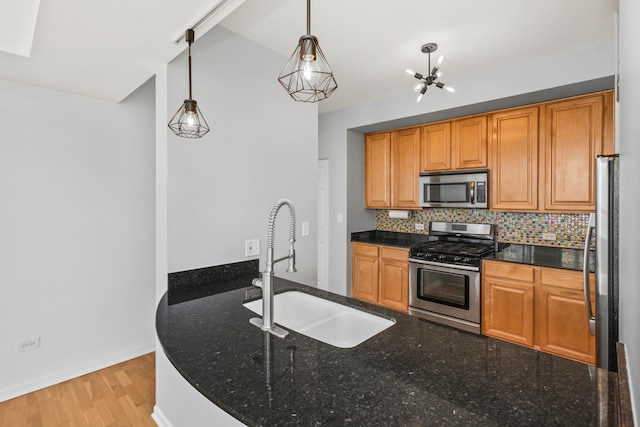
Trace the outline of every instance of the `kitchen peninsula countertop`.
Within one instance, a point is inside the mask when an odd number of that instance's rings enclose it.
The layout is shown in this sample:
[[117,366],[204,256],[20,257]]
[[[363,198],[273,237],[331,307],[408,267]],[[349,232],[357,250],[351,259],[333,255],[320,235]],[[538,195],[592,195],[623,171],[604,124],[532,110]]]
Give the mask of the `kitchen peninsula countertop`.
[[255,296],[255,288],[249,285],[251,276],[224,280],[208,287],[208,296],[193,288],[179,289],[164,295],[157,309],[156,326],[159,340],[168,358],[180,374],[210,401],[249,426],[387,426],[466,425],[486,426],[507,425],[584,426],[615,425],[617,402],[615,396],[615,374],[599,370],[592,377],[586,365],[490,338],[461,331],[387,309],[277,278],[275,282],[276,292],[294,289],[397,320],[396,324],[354,348],[348,349],[337,348],[292,331],[283,339],[271,336],[248,322],[255,314],[242,306],[248,294]]

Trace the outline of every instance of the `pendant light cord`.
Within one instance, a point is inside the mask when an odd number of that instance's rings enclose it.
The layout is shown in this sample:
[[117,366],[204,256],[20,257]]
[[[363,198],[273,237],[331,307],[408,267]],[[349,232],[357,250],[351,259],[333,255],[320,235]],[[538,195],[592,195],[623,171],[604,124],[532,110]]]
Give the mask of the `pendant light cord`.
[[310,7],[311,0],[307,0],[307,35],[311,35],[310,27],[311,27]]
[[191,42],[189,42],[188,53],[188,61],[189,81],[189,100],[192,100],[192,80],[191,76],[192,72],[192,68],[191,49]]
[[188,43],[188,64],[189,86],[189,100],[192,100],[192,63],[191,50],[191,46],[195,38],[195,34],[193,29],[188,29],[185,34],[185,38]]

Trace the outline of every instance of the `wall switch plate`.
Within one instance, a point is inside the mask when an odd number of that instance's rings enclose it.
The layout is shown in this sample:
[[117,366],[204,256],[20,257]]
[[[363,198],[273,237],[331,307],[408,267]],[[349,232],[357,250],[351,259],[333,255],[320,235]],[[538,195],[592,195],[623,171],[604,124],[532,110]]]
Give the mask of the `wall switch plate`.
[[260,254],[260,240],[258,239],[253,239],[249,240],[245,240],[245,256],[248,257],[255,256],[259,256]]
[[542,233],[542,239],[544,240],[551,241],[555,241],[556,239],[556,233]]
[[424,224],[422,223],[415,223],[415,229],[418,230],[424,230],[425,228],[424,229]]
[[309,226],[310,226],[309,222],[302,222],[302,236],[305,237],[310,235],[310,231]]
[[16,350],[18,353],[36,349],[40,347],[40,336],[28,339],[24,340],[23,340],[17,343],[17,346]]
[[338,213],[337,216],[337,223],[343,223],[343,215],[342,213]]

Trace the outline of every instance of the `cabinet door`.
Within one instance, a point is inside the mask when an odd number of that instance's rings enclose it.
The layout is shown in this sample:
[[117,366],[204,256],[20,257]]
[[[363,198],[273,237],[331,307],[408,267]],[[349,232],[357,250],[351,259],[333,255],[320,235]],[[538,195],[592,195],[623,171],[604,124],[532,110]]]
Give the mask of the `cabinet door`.
[[538,107],[531,107],[492,114],[490,178],[490,204],[492,210],[537,210],[538,206]]
[[358,299],[375,303],[378,301],[379,286],[379,267],[378,246],[354,243],[352,245],[352,296]]
[[487,276],[483,277],[482,327],[483,334],[532,348],[534,344],[534,303],[535,287],[534,283],[521,282]]
[[552,287],[543,285],[539,287],[538,300],[538,310],[539,344],[542,351],[590,364],[595,364],[595,337],[590,335],[588,324],[585,313],[584,293],[579,291]]
[[421,161],[421,171],[425,172],[432,171],[447,170],[451,169],[451,122],[444,122],[425,126],[422,127],[422,136],[420,157]]
[[[540,268],[540,285],[537,297],[537,320],[539,331],[540,350],[590,364],[595,364],[595,337],[591,336],[589,330],[585,312],[583,281],[583,276],[581,272],[567,270],[547,268]],[[595,310],[595,275],[590,273],[590,287],[592,306]]]
[[391,206],[401,208],[419,208],[418,180],[419,176],[420,144],[420,127],[393,131],[391,138],[391,158],[392,162],[391,175],[392,184],[391,189]]
[[453,121],[453,138],[452,145],[453,169],[466,169],[483,168],[487,167],[487,116],[479,116],[466,119],[457,120]]
[[380,251],[380,270],[379,293],[379,303],[390,308],[405,312],[408,312],[408,290],[409,286],[408,279],[408,251],[404,249],[386,248],[381,246]]
[[595,211],[595,157],[603,152],[603,112],[604,100],[602,95],[596,95],[546,104],[544,108],[544,121],[541,126],[541,162],[545,193],[544,210],[569,211]]
[[367,135],[365,139],[365,207],[370,208],[389,208],[391,205],[391,137],[389,132],[379,134]]

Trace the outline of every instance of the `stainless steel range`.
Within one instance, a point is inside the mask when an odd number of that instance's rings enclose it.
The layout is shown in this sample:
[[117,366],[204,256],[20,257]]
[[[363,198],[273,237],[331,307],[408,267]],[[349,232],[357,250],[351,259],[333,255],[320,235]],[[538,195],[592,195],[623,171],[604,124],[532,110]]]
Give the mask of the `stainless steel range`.
[[497,243],[495,239],[495,226],[491,224],[482,224],[431,222],[429,228],[430,241],[411,247],[409,255],[409,313],[437,322],[479,334],[481,333],[480,301],[481,295],[480,280],[481,258],[493,252]]

